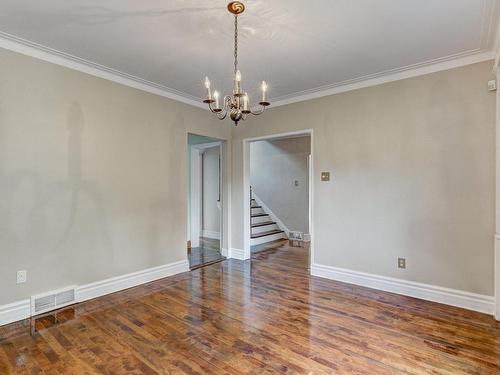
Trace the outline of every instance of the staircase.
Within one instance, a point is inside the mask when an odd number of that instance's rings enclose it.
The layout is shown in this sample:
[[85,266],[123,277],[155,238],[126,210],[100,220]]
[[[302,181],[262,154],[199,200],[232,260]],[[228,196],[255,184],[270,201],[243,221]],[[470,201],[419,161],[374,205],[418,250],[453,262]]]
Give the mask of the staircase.
[[264,210],[262,206],[258,205],[257,201],[253,198],[251,192],[250,197],[251,227],[251,236],[250,245],[253,246],[274,241],[281,239],[286,238],[286,234],[284,230],[280,229],[276,222],[272,220],[270,215]]

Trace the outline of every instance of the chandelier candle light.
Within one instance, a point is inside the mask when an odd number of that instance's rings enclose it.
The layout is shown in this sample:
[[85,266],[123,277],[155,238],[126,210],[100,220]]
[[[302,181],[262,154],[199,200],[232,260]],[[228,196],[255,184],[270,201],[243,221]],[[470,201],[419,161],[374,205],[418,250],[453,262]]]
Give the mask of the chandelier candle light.
[[241,74],[238,68],[238,15],[244,12],[245,8],[244,4],[238,1],[233,1],[228,4],[227,8],[234,16],[234,67],[233,90],[232,95],[227,95],[223,97],[221,107],[220,99],[220,95],[218,91],[214,90],[212,95],[211,83],[207,76],[205,79],[206,97],[203,102],[208,104],[210,111],[215,114],[220,120],[224,120],[228,114],[236,126],[240,120],[245,120],[248,114],[259,115],[263,113],[266,107],[270,105],[266,97],[268,86],[264,80],[261,85],[262,97],[259,103],[260,107],[257,111],[250,110],[250,100],[248,94],[241,89]]

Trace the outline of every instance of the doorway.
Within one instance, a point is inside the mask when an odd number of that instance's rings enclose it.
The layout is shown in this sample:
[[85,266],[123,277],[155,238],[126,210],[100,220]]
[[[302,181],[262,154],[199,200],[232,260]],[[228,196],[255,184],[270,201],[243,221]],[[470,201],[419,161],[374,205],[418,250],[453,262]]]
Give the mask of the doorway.
[[243,173],[243,185],[244,253],[241,259],[249,259],[258,253],[267,250],[276,253],[280,249],[285,252],[294,247],[303,247],[305,256],[300,262],[306,269],[310,267],[314,249],[313,242],[313,175],[313,133],[311,129],[298,132],[272,135],[256,138],[243,139],[244,164]]
[[188,200],[188,244],[187,248],[189,265],[192,270],[227,259],[222,254],[221,245],[223,222],[222,175],[221,171],[222,161],[222,140],[192,134],[188,134],[188,163],[189,167]]

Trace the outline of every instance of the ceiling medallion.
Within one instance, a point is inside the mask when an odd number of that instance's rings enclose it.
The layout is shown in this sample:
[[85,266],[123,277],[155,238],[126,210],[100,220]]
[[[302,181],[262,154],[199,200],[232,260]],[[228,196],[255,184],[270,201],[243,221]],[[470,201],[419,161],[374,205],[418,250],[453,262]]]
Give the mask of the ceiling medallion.
[[233,89],[232,95],[225,95],[221,102],[218,90],[211,92],[211,83],[207,76],[205,79],[206,97],[203,102],[208,104],[210,111],[215,114],[222,121],[229,115],[232,121],[237,125],[240,120],[245,120],[249,114],[255,115],[259,115],[263,113],[266,107],[270,105],[266,98],[267,92],[267,85],[265,81],[262,82],[261,87],[262,95],[259,103],[260,107],[257,111],[250,110],[250,100],[248,94],[241,89],[241,74],[238,68],[238,15],[243,13],[245,9],[244,4],[238,1],[233,1],[228,4],[227,8],[230,13],[234,14],[234,66]]

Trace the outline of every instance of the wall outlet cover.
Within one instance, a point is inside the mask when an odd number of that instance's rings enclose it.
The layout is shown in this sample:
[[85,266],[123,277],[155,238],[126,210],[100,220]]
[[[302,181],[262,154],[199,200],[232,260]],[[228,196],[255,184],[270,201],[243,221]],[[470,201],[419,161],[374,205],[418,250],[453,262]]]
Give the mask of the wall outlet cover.
[[16,280],[17,284],[24,283],[27,281],[27,271],[25,270],[18,270],[16,276]]
[[321,181],[330,181],[330,172],[321,172]]

